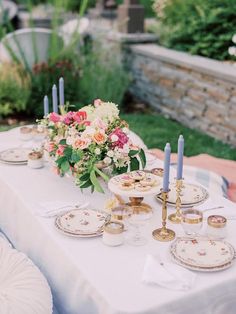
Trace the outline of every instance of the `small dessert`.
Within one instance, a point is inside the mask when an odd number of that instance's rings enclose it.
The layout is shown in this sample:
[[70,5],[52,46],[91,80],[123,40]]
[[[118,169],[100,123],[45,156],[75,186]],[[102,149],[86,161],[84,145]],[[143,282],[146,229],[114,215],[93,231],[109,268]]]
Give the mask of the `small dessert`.
[[117,185],[121,182],[121,178],[116,176],[117,177],[112,178],[111,180],[113,184]]
[[39,151],[33,151],[28,154],[28,166],[33,169],[35,169],[42,168],[43,166],[43,153]]
[[143,192],[149,191],[152,187],[150,185],[144,186],[140,183],[136,183],[135,186],[135,190]]
[[32,137],[32,128],[30,127],[24,126],[20,128],[20,136],[21,140],[26,141],[30,140]]
[[135,181],[131,176],[127,175],[122,175],[124,176],[121,176],[120,180],[121,184],[131,184],[135,182]]
[[153,168],[151,171],[151,173],[157,176],[162,177],[163,177],[164,171],[164,169],[162,168]]
[[131,178],[135,180],[135,181],[139,181],[144,179],[146,176],[145,172],[143,171],[134,171],[130,173]]
[[158,185],[157,182],[158,181],[151,177],[146,177],[146,178],[140,181],[139,183],[143,186],[152,186],[150,187]]
[[133,183],[121,183],[119,186],[119,188],[123,190],[128,190],[126,191],[134,189],[134,187],[135,187]]

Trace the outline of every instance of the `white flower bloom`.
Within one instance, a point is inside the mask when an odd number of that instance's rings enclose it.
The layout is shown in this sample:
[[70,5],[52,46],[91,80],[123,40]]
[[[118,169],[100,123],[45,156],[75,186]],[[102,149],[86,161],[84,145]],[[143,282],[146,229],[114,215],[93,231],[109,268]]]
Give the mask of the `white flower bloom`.
[[130,149],[128,144],[124,144],[123,148],[123,152],[127,154],[129,153]]
[[232,42],[236,44],[236,33],[232,38]]
[[228,51],[229,55],[234,56],[236,56],[236,47],[232,47],[234,46],[230,47],[229,46]]
[[95,152],[96,155],[99,155],[101,152],[100,148],[96,148],[94,152]]
[[113,157],[114,155],[114,151],[110,150],[107,152],[107,156],[109,157]]
[[110,157],[105,157],[104,159],[104,163],[108,165],[111,164],[111,160],[112,161]]
[[72,145],[74,143],[74,139],[71,137],[67,137],[66,142],[67,145]]
[[117,135],[113,134],[111,137],[111,141],[114,142],[118,141],[118,139],[119,139]]

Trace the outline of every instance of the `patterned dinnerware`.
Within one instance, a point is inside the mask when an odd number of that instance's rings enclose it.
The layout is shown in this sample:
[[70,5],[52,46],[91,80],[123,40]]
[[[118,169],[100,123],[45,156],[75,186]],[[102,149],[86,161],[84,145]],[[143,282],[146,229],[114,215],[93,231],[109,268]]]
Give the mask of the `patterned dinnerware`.
[[15,165],[26,164],[28,159],[28,155],[31,151],[31,149],[27,148],[22,148],[18,147],[20,148],[14,148],[5,150],[0,153],[0,161],[4,163]]
[[[193,206],[198,205],[204,202],[209,198],[209,194],[207,190],[203,187],[195,184],[188,183],[184,183],[183,188],[182,187],[180,198],[181,196],[181,207],[189,207]],[[171,206],[176,206],[176,197],[177,199],[175,183],[171,183],[170,186],[170,191],[168,195],[167,205]],[[155,196],[157,200],[162,201],[162,197],[161,194],[159,194]]]
[[233,261],[235,258],[235,250],[232,245],[227,242],[222,241],[218,240],[211,240],[204,238],[198,238],[194,239],[188,238],[177,238],[175,242],[173,242],[170,248],[170,252],[172,257],[176,262],[184,267],[189,269],[198,271],[207,272],[219,271],[227,268],[231,266]]
[[58,230],[62,232],[66,235],[74,237],[93,237],[100,236],[103,232],[103,227],[105,223],[109,221],[110,217],[106,212],[98,210],[86,209],[74,209],[58,216],[55,221],[55,225]]

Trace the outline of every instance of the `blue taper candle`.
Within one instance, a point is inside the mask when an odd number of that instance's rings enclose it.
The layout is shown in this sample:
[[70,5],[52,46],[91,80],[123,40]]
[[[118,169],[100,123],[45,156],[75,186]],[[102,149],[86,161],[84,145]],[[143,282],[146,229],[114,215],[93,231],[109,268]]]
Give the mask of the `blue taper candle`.
[[177,175],[176,179],[179,180],[181,180],[183,175],[183,164],[184,148],[184,140],[183,135],[180,135],[178,141],[178,153],[177,170]]
[[53,108],[53,112],[58,113],[58,103],[57,88],[55,84],[54,83],[52,90],[52,94]]
[[46,95],[44,98],[44,116],[46,117],[49,113],[49,103],[48,98]]
[[59,80],[59,104],[60,106],[64,106],[64,79],[61,77]]
[[171,147],[169,143],[167,143],[164,150],[165,155],[164,158],[164,167],[163,184],[163,192],[168,192],[169,188],[169,181],[170,163],[171,151]]

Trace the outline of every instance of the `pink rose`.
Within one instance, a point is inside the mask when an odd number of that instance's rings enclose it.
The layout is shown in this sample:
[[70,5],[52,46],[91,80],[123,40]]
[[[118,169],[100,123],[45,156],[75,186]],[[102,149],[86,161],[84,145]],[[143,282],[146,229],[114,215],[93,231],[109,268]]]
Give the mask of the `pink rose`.
[[75,120],[77,123],[81,123],[83,121],[87,119],[87,113],[84,111],[77,111],[79,112],[75,112],[73,115],[74,122]]
[[54,112],[52,112],[51,114],[50,112],[49,119],[49,120],[55,123],[59,122],[60,120],[61,122],[61,116],[58,114]]
[[[112,142],[112,147],[114,147],[118,146],[119,148],[123,148],[123,147],[127,142],[128,144],[129,139],[127,135],[119,128],[117,128],[110,134],[109,138]],[[114,138],[118,140],[114,141]]]
[[102,103],[101,99],[95,99],[94,101],[94,105],[95,107],[99,107]]
[[59,145],[57,150],[56,153],[57,155],[62,156],[63,156],[64,151],[65,147],[64,145]]
[[68,113],[63,116],[63,123],[66,123],[64,124],[69,125],[73,122],[74,112],[70,111]]

